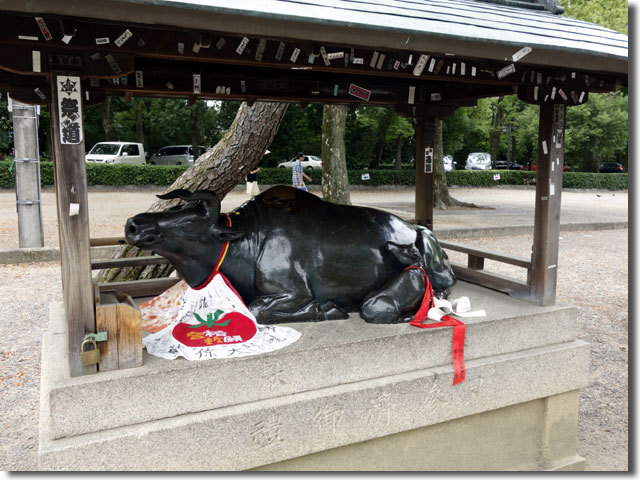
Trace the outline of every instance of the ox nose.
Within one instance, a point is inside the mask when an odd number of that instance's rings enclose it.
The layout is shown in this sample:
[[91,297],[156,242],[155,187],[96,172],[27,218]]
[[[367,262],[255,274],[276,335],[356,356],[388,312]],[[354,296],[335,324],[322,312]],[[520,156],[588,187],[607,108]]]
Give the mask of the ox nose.
[[145,222],[141,222],[135,217],[128,219],[125,225],[125,236],[128,242],[135,245],[152,244],[159,240],[160,235],[157,229]]
[[127,220],[125,227],[125,233],[127,238],[136,238],[140,231],[140,227],[135,221],[133,218],[131,218]]

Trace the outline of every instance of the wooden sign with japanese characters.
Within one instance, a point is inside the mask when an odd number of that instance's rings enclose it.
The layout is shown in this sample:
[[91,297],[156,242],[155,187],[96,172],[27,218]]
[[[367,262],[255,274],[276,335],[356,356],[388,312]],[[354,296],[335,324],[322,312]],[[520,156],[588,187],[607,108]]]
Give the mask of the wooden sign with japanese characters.
[[82,122],[82,114],[80,77],[74,76],[56,76],[56,83],[58,90],[58,105],[61,140],[61,144],[77,144],[81,143],[83,139]]
[[432,147],[428,147],[424,149],[426,150],[425,151],[424,173],[433,173],[433,149]]

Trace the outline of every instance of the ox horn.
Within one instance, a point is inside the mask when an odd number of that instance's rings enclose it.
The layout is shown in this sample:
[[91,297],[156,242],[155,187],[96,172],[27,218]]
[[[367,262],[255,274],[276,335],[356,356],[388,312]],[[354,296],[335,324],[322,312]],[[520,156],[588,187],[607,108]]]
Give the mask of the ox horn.
[[162,195],[157,195],[158,198],[165,200],[179,198],[186,201],[203,201],[207,215],[210,218],[217,219],[220,213],[221,205],[219,198],[214,192],[207,190],[199,190],[192,193],[188,190],[184,189],[177,189]]

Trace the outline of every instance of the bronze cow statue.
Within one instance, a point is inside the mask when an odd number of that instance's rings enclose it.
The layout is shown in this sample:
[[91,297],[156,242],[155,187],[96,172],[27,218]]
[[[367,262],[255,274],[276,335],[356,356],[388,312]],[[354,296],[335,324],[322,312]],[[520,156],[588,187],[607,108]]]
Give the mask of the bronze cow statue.
[[431,231],[424,227],[408,223],[393,214],[370,208],[332,204],[304,191],[286,186],[275,186],[258,195],[229,214],[220,214],[220,200],[214,192],[178,190],[157,196],[162,199],[180,198],[188,202],[162,212],[140,214],[128,219],[125,228],[126,241],[142,249],[154,251],[167,258],[190,287],[195,288],[206,283],[220,259],[226,242],[228,243],[219,271],[225,275],[261,324],[339,319],[348,318],[348,312],[359,311],[362,318],[371,323],[396,323],[410,320],[420,306],[426,287],[425,270],[436,295],[446,295],[455,280],[448,258]]

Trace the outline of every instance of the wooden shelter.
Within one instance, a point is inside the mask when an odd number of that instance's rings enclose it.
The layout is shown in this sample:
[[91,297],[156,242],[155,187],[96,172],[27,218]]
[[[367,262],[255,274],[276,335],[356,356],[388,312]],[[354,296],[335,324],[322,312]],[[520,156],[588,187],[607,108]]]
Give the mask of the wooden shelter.
[[[590,93],[612,91],[627,84],[627,36],[599,26],[563,17],[554,0],[439,0],[367,2],[363,0],[248,0],[239,3],[226,0],[90,0],[68,2],[0,0],[0,88],[23,103],[51,104],[56,187],[65,311],[67,320],[70,370],[72,376],[95,371],[95,367],[82,367],[79,356],[83,336],[96,331],[96,304],[92,282],[87,206],[87,191],[81,107],[103,101],[106,95],[155,96],[231,100],[385,105],[416,118],[416,222],[433,227],[433,152],[435,120],[450,115],[458,107],[475,105],[478,98],[516,94],[525,102],[540,105],[539,142],[534,240],[531,259],[520,259],[448,245],[469,254],[469,265],[455,267],[458,277],[546,305],[554,304],[557,273],[565,108],[587,102]],[[482,272],[483,258],[491,258],[525,267],[529,273],[526,285]]]

